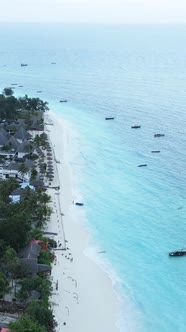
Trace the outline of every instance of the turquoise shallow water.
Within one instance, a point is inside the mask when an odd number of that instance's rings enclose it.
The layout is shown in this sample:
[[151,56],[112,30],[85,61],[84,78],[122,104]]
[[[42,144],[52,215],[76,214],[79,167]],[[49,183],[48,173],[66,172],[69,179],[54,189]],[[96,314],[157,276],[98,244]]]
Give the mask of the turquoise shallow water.
[[[35,96],[38,89],[44,91],[38,96],[50,102],[50,106],[61,114],[71,123],[78,135],[72,136],[72,148],[74,152],[71,162],[78,181],[78,188],[85,202],[86,226],[91,230],[92,240],[86,253],[103,264],[112,277],[115,288],[123,299],[120,320],[121,332],[162,332],[185,331],[186,321],[185,311],[186,303],[185,279],[186,265],[186,258],[169,258],[167,252],[185,246],[186,220],[185,216],[186,184],[185,161],[186,86],[185,82],[186,70],[186,26],[125,26],[25,25],[16,25],[1,25],[0,33],[1,43],[0,61],[1,83],[2,89],[12,83],[17,83],[25,87],[14,90],[17,95],[27,94]],[[102,260],[96,253],[100,250],[106,250]],[[104,121],[105,116],[115,116],[115,121]],[[154,133],[164,133],[166,137],[154,138]],[[59,99],[68,99],[68,103],[64,104],[59,103]],[[140,129],[135,130],[130,127],[137,124],[141,125]],[[160,154],[152,154],[150,150],[160,150]],[[29,63],[28,67],[21,67],[19,63]],[[136,167],[140,164],[148,164],[143,168]]]

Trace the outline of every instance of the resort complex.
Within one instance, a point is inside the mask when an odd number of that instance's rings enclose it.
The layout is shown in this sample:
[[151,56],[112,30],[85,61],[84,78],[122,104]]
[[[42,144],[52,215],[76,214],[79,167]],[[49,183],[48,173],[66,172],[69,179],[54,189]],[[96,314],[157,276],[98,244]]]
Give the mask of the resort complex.
[[55,331],[55,323],[49,299],[52,289],[50,278],[51,270],[51,265],[55,257],[54,253],[57,243],[51,238],[44,234],[44,228],[53,210],[49,205],[51,199],[47,192],[47,188],[52,184],[54,179],[53,158],[53,153],[47,136],[44,130],[44,112],[48,110],[47,105],[37,98],[30,98],[26,97],[18,99],[14,97],[11,89],[5,89],[0,96],[0,331]]

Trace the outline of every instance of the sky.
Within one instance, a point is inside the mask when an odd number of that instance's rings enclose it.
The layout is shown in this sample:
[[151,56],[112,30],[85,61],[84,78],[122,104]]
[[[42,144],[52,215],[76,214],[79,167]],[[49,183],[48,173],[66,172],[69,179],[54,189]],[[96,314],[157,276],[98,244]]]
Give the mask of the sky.
[[51,22],[74,23],[154,23],[174,23],[181,24],[186,23],[186,0],[8,0],[10,1],[0,0],[0,22]]

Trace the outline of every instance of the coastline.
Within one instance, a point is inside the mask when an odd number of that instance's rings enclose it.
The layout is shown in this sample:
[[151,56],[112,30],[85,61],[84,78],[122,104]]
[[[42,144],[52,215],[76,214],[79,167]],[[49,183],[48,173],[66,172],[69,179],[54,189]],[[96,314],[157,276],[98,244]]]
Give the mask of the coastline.
[[[104,271],[94,262],[86,256],[84,252],[88,245],[89,235],[85,228],[72,217],[71,210],[78,208],[73,203],[73,187],[71,169],[68,160],[68,149],[70,142],[68,130],[65,125],[65,121],[53,111],[49,111],[45,116],[46,123],[50,123],[50,125],[46,125],[46,131],[49,136],[53,150],[54,156],[55,177],[53,187],[60,185],[60,189],[49,188],[48,192],[52,199],[51,206],[53,210],[50,221],[47,226],[47,231],[59,233],[54,238],[60,246],[55,252],[56,258],[52,268],[51,278],[53,289],[51,301],[56,321],[58,325],[56,330],[60,331],[64,329],[68,332],[76,331],[83,332],[119,332],[116,323],[119,311],[119,305],[116,294],[112,286],[112,281]],[[67,250],[61,250],[62,248]]]

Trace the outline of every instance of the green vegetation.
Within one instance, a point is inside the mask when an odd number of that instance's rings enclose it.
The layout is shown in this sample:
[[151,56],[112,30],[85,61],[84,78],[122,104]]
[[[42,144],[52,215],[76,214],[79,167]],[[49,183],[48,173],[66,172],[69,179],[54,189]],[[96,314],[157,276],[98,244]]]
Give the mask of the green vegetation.
[[[19,202],[13,204],[9,196],[14,190],[21,186],[16,179],[10,178],[6,180],[0,180],[0,300],[11,290],[14,297],[20,300],[25,307],[23,315],[15,322],[10,324],[10,330],[13,332],[41,332],[54,331],[54,321],[52,311],[50,307],[49,298],[51,291],[51,283],[47,276],[40,273],[37,275],[29,275],[17,255],[18,251],[29,244],[32,239],[40,240],[44,244],[49,243],[49,249],[56,246],[56,242],[43,237],[41,230],[50,216],[52,211],[48,204],[51,198],[39,187],[35,192],[28,187],[25,188],[22,198]],[[13,135],[18,129],[17,123],[22,123],[22,118],[27,130],[31,128],[40,131],[44,123],[43,118],[43,114],[48,108],[47,103],[37,98],[30,98],[26,95],[20,98],[13,97],[13,89],[6,87],[0,95],[0,120],[3,124],[4,129],[10,130]],[[39,147],[47,149],[49,145],[47,135],[43,133],[39,136],[38,134],[25,148],[26,158],[35,160],[40,157],[33,152]],[[38,263],[51,265],[52,256],[49,250],[41,250],[38,259]],[[24,161],[20,164],[19,171],[23,176],[29,171]],[[34,165],[31,170],[31,180],[37,179],[38,172]],[[1,149],[4,151],[10,151],[13,145],[10,142]],[[31,300],[33,291],[38,294],[39,300]],[[4,157],[0,155],[0,160],[4,161]],[[47,165],[44,164],[45,172]]]
[[42,326],[43,326],[48,329],[50,326],[53,319],[52,311],[49,309],[45,302],[40,300],[39,301],[35,301],[35,300],[31,302],[27,308],[26,313],[35,321]]
[[2,272],[0,272],[0,299],[5,295],[8,290],[8,279],[4,273]]
[[21,317],[21,318],[15,322],[10,324],[10,330],[13,332],[47,332],[47,329],[39,324],[38,322],[32,319],[32,317],[26,314],[22,316]]
[[35,290],[39,292],[40,294],[40,299],[46,303],[44,304],[48,304],[48,299],[50,295],[51,291],[51,284],[49,280],[42,276],[37,275],[30,278],[26,278],[22,279],[19,283],[21,285],[21,289],[20,290],[17,294],[17,296],[20,300],[24,301],[28,299],[30,295],[32,290]]
[[[43,102],[40,98],[30,98],[26,95],[23,97],[17,98],[13,96],[14,91],[10,88],[4,88],[3,92],[0,96],[0,118],[3,120],[12,120],[16,119],[21,118],[25,119],[28,129],[31,124],[31,116],[38,113],[39,112],[44,112],[48,109],[47,102]],[[43,119],[41,119],[37,121],[41,124],[43,123]]]

